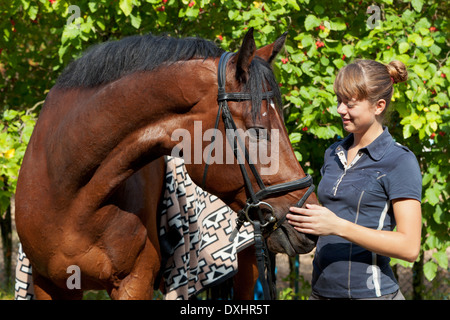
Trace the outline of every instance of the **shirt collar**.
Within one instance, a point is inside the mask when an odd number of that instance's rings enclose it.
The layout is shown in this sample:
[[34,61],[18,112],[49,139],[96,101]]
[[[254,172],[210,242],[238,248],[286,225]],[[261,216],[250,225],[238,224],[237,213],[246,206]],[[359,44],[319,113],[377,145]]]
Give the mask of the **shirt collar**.
[[[377,137],[372,143],[365,147],[360,150],[362,151],[366,151],[373,160],[377,161],[381,160],[384,155],[393,142],[393,139],[388,130],[387,127],[385,127],[382,134]],[[353,133],[344,138],[341,142],[337,147],[335,151],[336,154],[344,150],[348,150],[353,142]]]

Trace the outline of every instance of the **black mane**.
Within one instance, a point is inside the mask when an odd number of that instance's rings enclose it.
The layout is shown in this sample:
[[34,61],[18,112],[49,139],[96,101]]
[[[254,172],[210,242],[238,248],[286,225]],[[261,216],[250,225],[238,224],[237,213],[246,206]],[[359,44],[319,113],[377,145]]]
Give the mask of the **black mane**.
[[[164,65],[169,65],[178,61],[185,61],[196,58],[203,59],[220,57],[224,51],[209,40],[198,38],[175,38],[167,36],[156,36],[148,35],[138,35],[126,37],[121,40],[102,43],[94,46],[89,49],[79,58],[70,63],[64,70],[56,82],[56,86],[60,88],[89,87],[94,87],[114,81],[126,75],[141,71],[150,71]],[[274,93],[274,102],[279,107],[281,103],[281,96],[278,84],[275,78],[270,64],[256,56],[250,65],[248,81],[241,90],[252,94],[252,117],[259,115],[262,98],[262,92],[268,90],[267,84]]]
[[112,41],[93,46],[89,49],[78,59],[72,62],[67,66],[58,79],[56,85],[63,88],[80,87],[93,87],[111,82],[129,74],[140,71],[151,71],[164,64],[170,64],[179,61],[189,60],[195,58],[200,58],[219,57],[224,51],[217,47],[213,42],[199,38],[182,38],[178,39],[167,36],[154,36],[150,34],[142,36],[140,35],[130,36],[117,41]]

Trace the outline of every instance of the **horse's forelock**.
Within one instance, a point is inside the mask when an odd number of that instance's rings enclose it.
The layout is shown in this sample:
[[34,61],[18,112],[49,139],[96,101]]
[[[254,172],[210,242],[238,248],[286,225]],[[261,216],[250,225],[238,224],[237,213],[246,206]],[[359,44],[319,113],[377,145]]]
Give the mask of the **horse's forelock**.
[[276,106],[281,107],[281,100],[282,102],[281,94],[278,83],[274,75],[271,65],[267,62],[259,57],[255,57],[250,65],[248,81],[244,84],[242,92],[250,93],[252,97],[251,103],[252,107],[251,112],[254,121],[260,114],[263,97],[263,92],[268,91],[272,91],[274,95],[273,100]]

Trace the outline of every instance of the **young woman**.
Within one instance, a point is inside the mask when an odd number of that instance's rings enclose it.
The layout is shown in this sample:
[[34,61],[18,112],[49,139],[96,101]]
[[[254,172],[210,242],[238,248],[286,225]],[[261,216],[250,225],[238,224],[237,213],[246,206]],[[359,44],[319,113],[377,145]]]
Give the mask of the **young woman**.
[[318,195],[322,206],[308,205],[306,209],[292,208],[287,220],[299,231],[319,236],[314,260],[311,299],[404,299],[389,264],[389,256],[412,262],[418,257],[421,237],[421,172],[414,154],[407,148],[394,141],[387,128],[383,127],[383,117],[390,103],[395,83],[406,81],[408,76],[405,65],[397,60],[386,65],[370,60],[358,60],[340,69],[334,84],[334,90],[338,99],[338,112],[341,116],[345,130],[350,133],[344,140],[335,143],[326,150],[321,171],[322,179],[318,187]]

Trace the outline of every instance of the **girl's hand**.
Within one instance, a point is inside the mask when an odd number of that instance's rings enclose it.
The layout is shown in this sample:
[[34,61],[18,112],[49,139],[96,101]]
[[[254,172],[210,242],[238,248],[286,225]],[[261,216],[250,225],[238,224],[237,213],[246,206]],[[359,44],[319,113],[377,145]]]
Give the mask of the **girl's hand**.
[[325,207],[317,205],[306,204],[306,209],[295,207],[290,208],[291,213],[287,214],[286,218],[291,225],[299,232],[306,233],[319,236],[332,235],[332,234],[337,235],[344,220],[338,217],[331,211]]

